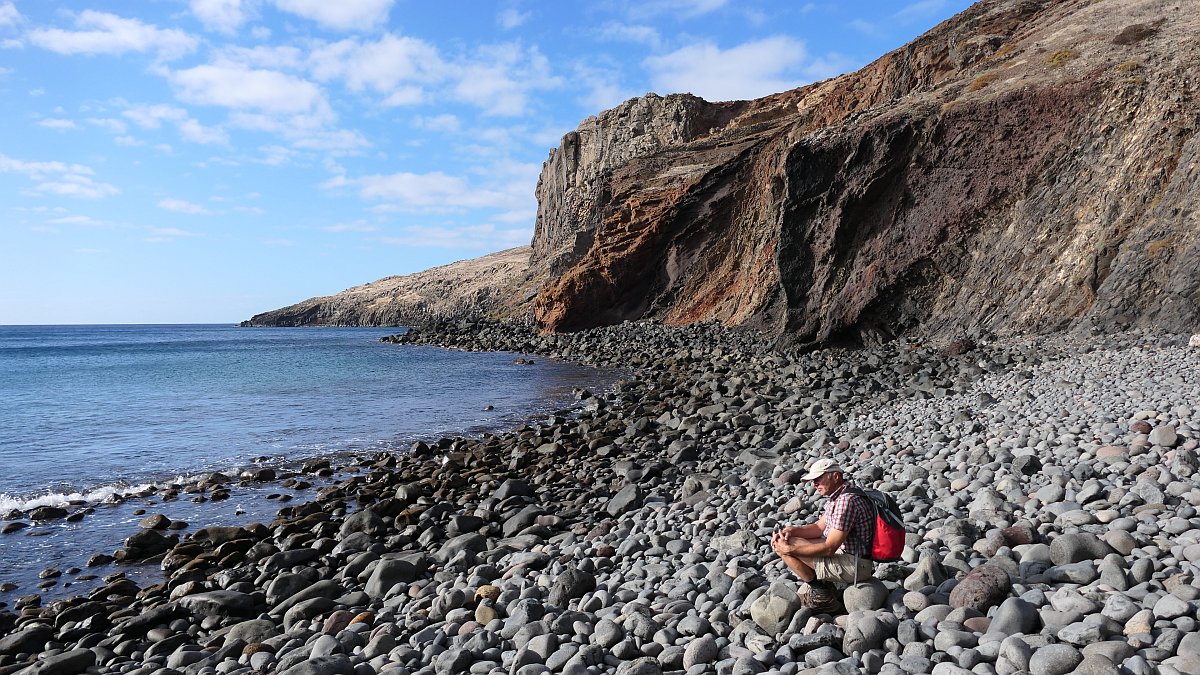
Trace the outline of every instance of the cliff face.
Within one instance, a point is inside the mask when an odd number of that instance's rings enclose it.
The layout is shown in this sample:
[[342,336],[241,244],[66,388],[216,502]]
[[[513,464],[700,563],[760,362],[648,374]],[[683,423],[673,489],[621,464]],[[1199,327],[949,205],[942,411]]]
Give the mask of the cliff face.
[[518,247],[474,259],[462,261],[412,274],[390,277],[349,289],[333,296],[317,297],[283,308],[259,314],[240,324],[244,326],[411,326],[427,321],[474,315],[505,316],[529,291],[521,290],[526,278],[530,247]]
[[1160,0],[997,0],[981,3],[854,74],[751,102],[708,104],[689,96],[645,97],[586,121],[552,153],[542,172],[531,268],[546,282],[535,302],[535,316],[547,330],[569,330],[652,315],[673,323],[712,319],[779,330],[801,343],[884,339],[902,333],[945,333],[985,329],[1002,334],[1086,326],[1148,325],[1189,332],[1200,322],[1200,250],[1197,80],[1200,51],[1200,18],[1179,2]]

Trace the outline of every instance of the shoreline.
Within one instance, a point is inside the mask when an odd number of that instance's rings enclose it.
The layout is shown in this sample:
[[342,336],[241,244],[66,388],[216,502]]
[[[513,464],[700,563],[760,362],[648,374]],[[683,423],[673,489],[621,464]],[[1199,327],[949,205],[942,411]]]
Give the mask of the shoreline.
[[[152,516],[161,520],[158,530],[186,539],[203,523],[245,525],[256,520],[269,522],[281,506],[313,500],[318,490],[355,475],[380,458],[405,452],[414,444],[436,442],[437,436],[413,433],[393,440],[388,446],[344,448],[319,454],[256,456],[222,467],[203,467],[193,472],[140,476],[129,482],[104,483],[67,492],[41,492],[23,496],[19,503],[0,509],[0,543],[6,544],[5,564],[22,555],[17,551],[39,549],[42,561],[35,566],[0,565],[0,611],[10,608],[19,599],[37,595],[43,604],[65,600],[100,587],[100,577],[123,575],[144,584],[163,580],[156,568],[162,553],[142,552],[121,543],[139,532],[138,522]],[[542,416],[569,413],[577,404],[576,391],[569,398],[563,397],[557,405],[540,405],[520,413],[508,413],[487,424],[471,424],[448,437],[472,439],[503,432]],[[587,386],[599,389],[618,378],[619,373],[597,371],[596,380]],[[91,544],[61,543],[83,531],[87,531]],[[533,365],[524,354],[511,353],[516,362]],[[112,545],[99,547],[96,538],[108,538]],[[60,543],[50,546],[44,543],[52,539]],[[148,562],[137,558],[149,555]]]
[[[1194,369],[1199,355],[1181,336],[1126,335],[1119,339],[1061,336],[986,346],[958,343],[941,350],[906,342],[857,351],[777,352],[754,336],[703,325],[675,329],[635,323],[579,334],[539,336],[520,326],[466,321],[408,333],[399,342],[533,354],[634,371],[608,393],[587,398],[579,412],[477,439],[445,438],[404,455],[381,456],[301,505],[285,506],[272,524],[199,530],[164,554],[169,581],[143,589],[118,578],[87,598],[0,614],[0,675],[42,660],[148,673],[160,670],[241,672],[492,673],[800,672],[827,663],[852,672],[923,672],[937,664],[1002,669],[1038,657],[1152,664],[1162,672],[1192,663],[1191,641],[1176,639],[1196,624],[1196,562],[1179,542],[1200,543],[1195,445],[1200,421],[1186,403],[1200,398]],[[764,543],[774,525],[810,518],[816,505],[796,472],[819,451],[833,454],[860,482],[896,495],[911,531],[903,561],[877,567],[876,581],[846,590],[847,616],[822,618],[794,607],[794,587]],[[1154,391],[1120,399],[1090,394],[1093,381],[1128,371]],[[1105,613],[1114,594],[1137,610],[1120,621]],[[1171,396],[1183,397],[1164,409],[1109,410]],[[985,601],[963,604],[963,591],[984,583]],[[1137,369],[1157,362],[1183,369],[1168,376]],[[1136,480],[1153,467],[1161,487]],[[1004,571],[980,582],[979,569]],[[1135,618],[1147,630],[1129,632]]]

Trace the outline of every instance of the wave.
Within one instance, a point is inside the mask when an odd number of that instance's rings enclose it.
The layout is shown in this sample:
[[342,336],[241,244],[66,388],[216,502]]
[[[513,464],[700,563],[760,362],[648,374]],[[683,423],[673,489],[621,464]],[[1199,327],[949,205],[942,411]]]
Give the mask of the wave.
[[118,503],[128,498],[169,488],[181,488],[188,484],[197,480],[197,476],[188,476],[180,475],[168,480],[153,481],[133,484],[125,483],[113,483],[103,485],[84,491],[49,492],[34,496],[15,496],[0,492],[0,514],[14,510],[27,511],[44,506],[63,507],[73,505],[92,505]]

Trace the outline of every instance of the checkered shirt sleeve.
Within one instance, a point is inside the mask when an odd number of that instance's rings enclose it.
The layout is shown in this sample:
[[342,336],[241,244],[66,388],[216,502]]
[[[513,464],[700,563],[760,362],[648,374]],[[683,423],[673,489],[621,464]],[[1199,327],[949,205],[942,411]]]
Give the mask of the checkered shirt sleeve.
[[831,529],[848,532],[848,535],[841,548],[841,552],[853,555],[867,555],[870,550],[874,513],[864,497],[844,491],[828,501],[825,507],[825,536],[827,537]]

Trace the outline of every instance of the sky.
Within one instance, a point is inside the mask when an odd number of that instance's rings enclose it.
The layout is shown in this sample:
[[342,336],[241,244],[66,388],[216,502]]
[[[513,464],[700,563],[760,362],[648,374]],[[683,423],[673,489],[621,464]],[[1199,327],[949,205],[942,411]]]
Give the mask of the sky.
[[549,151],[585,118],[638,95],[689,92],[712,101],[756,98],[858,69],[969,6],[969,0],[641,0],[449,2],[406,0],[0,0],[0,287],[0,324],[231,323],[314,296],[333,294],[351,286],[530,243],[536,214],[534,188]]

